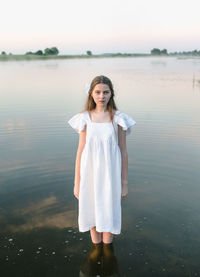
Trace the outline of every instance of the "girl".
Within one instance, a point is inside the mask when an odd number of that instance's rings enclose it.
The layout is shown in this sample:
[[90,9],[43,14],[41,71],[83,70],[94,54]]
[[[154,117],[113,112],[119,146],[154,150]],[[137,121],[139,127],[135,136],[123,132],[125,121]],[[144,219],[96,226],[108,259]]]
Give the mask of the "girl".
[[114,100],[114,91],[112,83],[110,79],[102,75],[95,77],[91,82],[85,107],[83,111],[73,116],[68,122],[79,134],[79,141],[76,158],[75,167],[74,190],[74,195],[79,201],[79,210],[78,223],[80,232],[90,231],[93,247],[99,247],[101,244],[106,245],[112,244],[113,234],[120,234],[121,230],[121,199],[125,199],[128,193],[127,179],[128,173],[128,158],[126,146],[126,135],[130,134],[132,128],[136,123],[130,116],[118,110]]

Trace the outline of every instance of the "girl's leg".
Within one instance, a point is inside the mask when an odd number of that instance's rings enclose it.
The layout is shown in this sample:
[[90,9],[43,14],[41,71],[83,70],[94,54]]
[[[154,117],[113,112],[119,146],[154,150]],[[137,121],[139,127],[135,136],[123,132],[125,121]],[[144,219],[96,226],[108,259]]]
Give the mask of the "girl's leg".
[[102,240],[102,233],[96,231],[96,226],[94,227],[90,230],[91,238],[93,243],[100,243]]
[[103,243],[112,243],[113,239],[113,234],[109,232],[103,232]]

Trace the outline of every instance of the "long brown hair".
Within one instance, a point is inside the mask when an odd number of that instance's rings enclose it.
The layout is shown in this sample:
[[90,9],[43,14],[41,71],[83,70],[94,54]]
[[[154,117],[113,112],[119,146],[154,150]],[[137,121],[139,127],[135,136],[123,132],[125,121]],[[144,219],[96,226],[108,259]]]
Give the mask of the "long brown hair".
[[94,109],[95,109],[96,105],[91,94],[93,90],[96,85],[102,83],[108,85],[109,88],[111,92],[111,96],[108,103],[107,104],[107,111],[108,109],[110,116],[112,122],[113,120],[115,110],[117,110],[117,107],[114,100],[114,96],[115,96],[112,82],[111,81],[109,78],[103,75],[99,75],[94,78],[91,83],[90,86],[88,93],[88,96],[85,105],[84,109],[82,112],[86,111],[90,111]]

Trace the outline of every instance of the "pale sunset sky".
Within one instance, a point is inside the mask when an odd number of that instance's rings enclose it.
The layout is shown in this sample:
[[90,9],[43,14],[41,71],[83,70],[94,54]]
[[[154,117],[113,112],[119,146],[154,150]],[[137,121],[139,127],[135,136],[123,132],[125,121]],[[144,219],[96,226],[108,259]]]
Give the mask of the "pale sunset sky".
[[150,50],[155,47],[162,49],[166,48],[168,52],[181,51],[200,50],[200,0],[170,0],[166,1],[160,0],[97,0],[56,0],[36,0],[32,1],[26,0],[7,0],[1,2],[0,31],[0,51],[6,51],[6,53],[19,54],[23,54],[28,51],[32,51],[43,50],[48,47],[56,46],[59,50],[61,54],[85,54],[86,50],[91,50],[93,54],[99,54],[107,52],[136,53],[150,53]]

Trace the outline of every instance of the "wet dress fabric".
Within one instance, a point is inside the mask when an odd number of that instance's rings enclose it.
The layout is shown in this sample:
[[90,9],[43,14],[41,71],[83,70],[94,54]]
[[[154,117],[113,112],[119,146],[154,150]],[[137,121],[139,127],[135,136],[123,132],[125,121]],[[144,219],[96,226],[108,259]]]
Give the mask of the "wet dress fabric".
[[80,165],[80,179],[79,202],[78,224],[80,232],[88,231],[95,226],[97,232],[110,232],[114,234],[120,234],[121,230],[121,175],[122,163],[121,152],[118,143],[118,125],[120,125],[125,132],[126,130],[126,135],[130,134],[133,127],[136,123],[130,116],[125,113],[116,110],[113,118],[113,122],[93,122],[90,117],[90,113],[87,111],[74,115],[68,122],[71,127],[78,133],[82,131],[86,124],[86,142],[81,156]]

